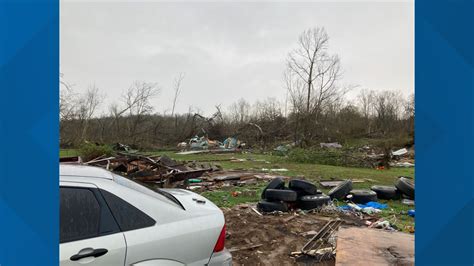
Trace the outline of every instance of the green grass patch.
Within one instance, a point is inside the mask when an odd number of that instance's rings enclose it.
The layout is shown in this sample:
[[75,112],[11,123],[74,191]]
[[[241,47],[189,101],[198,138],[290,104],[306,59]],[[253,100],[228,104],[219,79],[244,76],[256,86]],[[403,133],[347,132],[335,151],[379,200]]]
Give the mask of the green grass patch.
[[60,149],[59,155],[61,159],[63,157],[67,157],[78,156],[79,154],[79,153],[77,149]]

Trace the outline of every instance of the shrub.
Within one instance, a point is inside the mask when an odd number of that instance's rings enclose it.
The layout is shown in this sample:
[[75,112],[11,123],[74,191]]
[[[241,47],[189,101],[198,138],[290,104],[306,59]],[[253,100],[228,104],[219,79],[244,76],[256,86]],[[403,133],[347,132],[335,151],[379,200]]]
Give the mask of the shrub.
[[92,143],[85,143],[80,146],[80,147],[78,152],[81,157],[85,161],[91,160],[100,156],[104,155],[108,156],[113,154],[113,150],[110,146],[106,145],[99,145]]
[[350,150],[340,149],[308,149],[294,148],[289,152],[288,157],[289,161],[300,163],[305,163],[318,164],[339,166],[360,167],[371,167],[370,163],[365,160],[363,154],[358,153]]

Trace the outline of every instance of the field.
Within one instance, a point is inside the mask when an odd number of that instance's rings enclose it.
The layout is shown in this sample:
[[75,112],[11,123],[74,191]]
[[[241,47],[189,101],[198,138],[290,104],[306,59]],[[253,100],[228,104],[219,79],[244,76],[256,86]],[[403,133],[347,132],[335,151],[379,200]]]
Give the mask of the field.
[[[414,178],[414,168],[393,168],[384,170],[380,170],[365,168],[358,168],[313,164],[296,163],[290,162],[285,157],[268,154],[240,153],[230,154],[205,154],[179,155],[172,151],[151,151],[146,153],[161,155],[166,155],[178,161],[210,161],[220,165],[225,170],[252,170],[262,172],[262,168],[271,169],[275,169],[284,168],[289,170],[285,172],[267,172],[276,175],[282,175],[292,177],[301,177],[313,181],[316,185],[319,180],[335,178],[336,179],[354,179],[367,180],[362,183],[354,183],[354,188],[369,188],[373,185],[393,185],[398,176],[406,176]],[[211,200],[220,207],[232,207],[238,204],[245,203],[256,203],[260,198],[261,192],[266,184],[266,182],[259,182],[258,184],[239,187],[224,187],[218,190],[207,191],[202,193],[203,195]],[[380,200],[379,202],[388,204],[389,208],[383,211],[380,215],[388,220],[402,231],[408,231],[407,226],[414,226],[414,219],[403,213],[415,207],[401,204],[400,201],[388,201]],[[77,155],[77,151],[73,149],[60,150],[60,157]],[[230,194],[235,191],[246,192],[248,193],[242,193],[236,198]],[[245,159],[245,161],[233,162],[228,160],[232,158]],[[319,187],[324,193],[329,190]]]

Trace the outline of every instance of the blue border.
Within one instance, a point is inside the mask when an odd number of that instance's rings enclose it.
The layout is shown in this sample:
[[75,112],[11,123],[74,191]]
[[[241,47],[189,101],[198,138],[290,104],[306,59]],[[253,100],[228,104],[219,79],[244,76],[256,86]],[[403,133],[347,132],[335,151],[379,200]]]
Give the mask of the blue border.
[[[58,127],[59,5],[58,0],[28,1],[18,2],[1,0],[0,6],[0,87],[3,95],[0,99],[0,206],[0,265],[54,265],[58,263]],[[416,138],[417,159],[416,174],[417,197],[416,262],[420,265],[473,265],[474,216],[473,185],[474,172],[471,168],[474,162],[473,97],[474,79],[473,62],[474,32],[472,14],[474,8],[473,1],[439,1],[415,0],[416,42]]]
[[59,225],[58,182],[58,131],[59,37],[59,0],[26,1],[0,0],[0,86],[1,90],[0,105],[0,265],[54,265],[59,263],[58,252],[59,247],[58,234]]
[[473,198],[474,160],[473,104],[474,74],[473,67],[474,55],[473,51],[474,25],[473,13],[474,9],[474,1],[441,1],[415,0],[415,43],[416,139],[416,200],[417,206],[416,229],[416,265],[473,265],[474,259],[473,233],[474,223],[474,202]]

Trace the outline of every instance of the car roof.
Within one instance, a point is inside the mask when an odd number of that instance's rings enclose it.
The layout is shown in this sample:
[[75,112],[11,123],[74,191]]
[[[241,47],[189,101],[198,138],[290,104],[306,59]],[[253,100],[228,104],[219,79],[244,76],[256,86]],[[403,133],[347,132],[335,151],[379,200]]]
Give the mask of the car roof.
[[73,164],[60,164],[60,181],[62,176],[88,177],[108,179],[109,180],[113,180],[113,176],[112,173],[102,168],[92,166]]

